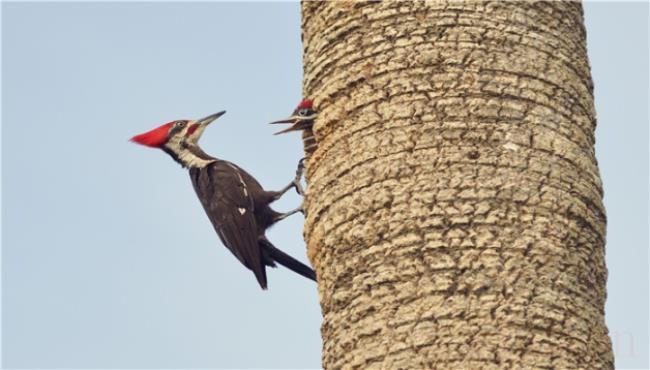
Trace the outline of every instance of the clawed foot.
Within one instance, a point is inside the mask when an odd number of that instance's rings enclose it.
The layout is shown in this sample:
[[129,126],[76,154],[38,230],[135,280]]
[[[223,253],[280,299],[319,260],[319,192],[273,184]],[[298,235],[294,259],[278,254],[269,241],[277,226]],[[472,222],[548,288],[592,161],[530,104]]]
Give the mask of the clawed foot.
[[293,184],[296,190],[299,195],[304,196],[305,192],[301,182],[302,177],[304,170],[304,164],[305,158],[303,158],[299,161],[298,166],[296,171],[296,175],[293,181]]
[[303,205],[301,204],[300,206],[295,209],[285,213],[281,214],[277,217],[276,216],[275,222],[277,222],[286,218],[288,218],[287,217],[299,212],[304,214]]
[[304,165],[303,163],[305,159],[304,158],[299,161],[295,176],[293,180],[289,184],[279,191],[271,193],[271,201],[277,200],[291,188],[295,188],[298,194],[304,197],[305,191],[302,185],[301,181],[304,169]]

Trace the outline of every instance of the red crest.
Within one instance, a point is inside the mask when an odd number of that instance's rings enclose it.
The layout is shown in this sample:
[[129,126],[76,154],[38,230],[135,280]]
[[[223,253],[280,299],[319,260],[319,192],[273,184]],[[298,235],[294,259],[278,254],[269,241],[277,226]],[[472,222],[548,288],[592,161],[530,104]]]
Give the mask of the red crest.
[[308,99],[303,99],[299,104],[296,109],[296,110],[305,109],[313,109],[313,104],[312,100]]
[[156,148],[160,148],[166,143],[169,130],[175,121],[172,121],[152,130],[135,136],[130,139],[130,141],[143,145]]

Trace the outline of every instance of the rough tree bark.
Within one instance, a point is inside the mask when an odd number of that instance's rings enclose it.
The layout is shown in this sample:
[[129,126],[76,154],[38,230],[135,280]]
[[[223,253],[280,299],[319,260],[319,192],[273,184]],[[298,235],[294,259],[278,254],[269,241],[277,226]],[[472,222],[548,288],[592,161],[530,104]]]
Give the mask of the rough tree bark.
[[605,214],[602,202],[602,187],[594,152],[595,115],[581,4],[572,2],[303,2],[304,92],[321,112],[314,128],[319,147],[306,164],[309,184],[305,233],[310,258],[317,271],[323,316],[323,366],[328,369],[426,369],[508,368],[587,369],[613,368],[613,356],[604,317],[606,271],[604,259]]

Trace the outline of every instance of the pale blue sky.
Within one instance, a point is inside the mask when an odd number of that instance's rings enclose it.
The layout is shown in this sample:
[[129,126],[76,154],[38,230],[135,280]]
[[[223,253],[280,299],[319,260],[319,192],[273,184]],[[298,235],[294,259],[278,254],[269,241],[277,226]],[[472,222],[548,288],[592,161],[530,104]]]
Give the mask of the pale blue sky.
[[[316,285],[281,268],[269,271],[269,290],[262,293],[254,279],[219,242],[192,189],[187,173],[161,152],[129,144],[128,137],[173,119],[200,117],[224,109],[229,112],[207,131],[202,143],[209,153],[234,161],[254,174],[267,188],[276,189],[287,183],[302,152],[298,135],[273,137],[274,128],[264,123],[288,115],[300,98],[301,76],[300,12],[298,3],[2,3],[2,362],[5,368],[314,368],[320,367],[320,313]],[[607,321],[616,341],[618,368],[648,368],[648,4],[586,3],[585,11],[598,114],[597,153],[605,185],[605,199],[609,221],[607,255],[609,271]],[[306,261],[300,215],[276,226],[269,234],[277,246]],[[300,200],[293,194],[276,205],[278,210],[292,209]]]

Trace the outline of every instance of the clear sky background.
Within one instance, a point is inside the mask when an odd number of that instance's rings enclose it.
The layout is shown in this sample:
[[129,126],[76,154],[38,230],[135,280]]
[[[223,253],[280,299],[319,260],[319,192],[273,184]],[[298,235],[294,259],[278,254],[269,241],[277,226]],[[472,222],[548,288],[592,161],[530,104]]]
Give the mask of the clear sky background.
[[[225,109],[229,112],[209,128],[201,142],[208,153],[236,162],[256,176],[265,187],[278,190],[290,180],[302,152],[299,135],[271,136],[276,128],[265,123],[288,115],[301,97],[300,5],[294,3],[13,3],[2,3],[2,365],[7,368],[320,368],[320,308],[315,284],[281,268],[269,271],[269,291],[261,292],[251,272],[243,268],[218,240],[193,191],[187,174],[164,153],[127,143],[128,137],[174,119],[196,118]],[[598,116],[597,153],[604,182],[608,221],[607,261],[609,270],[607,321],[615,343],[618,368],[648,368],[648,3],[588,3],[584,5]],[[268,233],[275,245],[306,262],[301,216],[292,216]],[[277,204],[276,209],[289,210],[300,202],[294,193]]]

